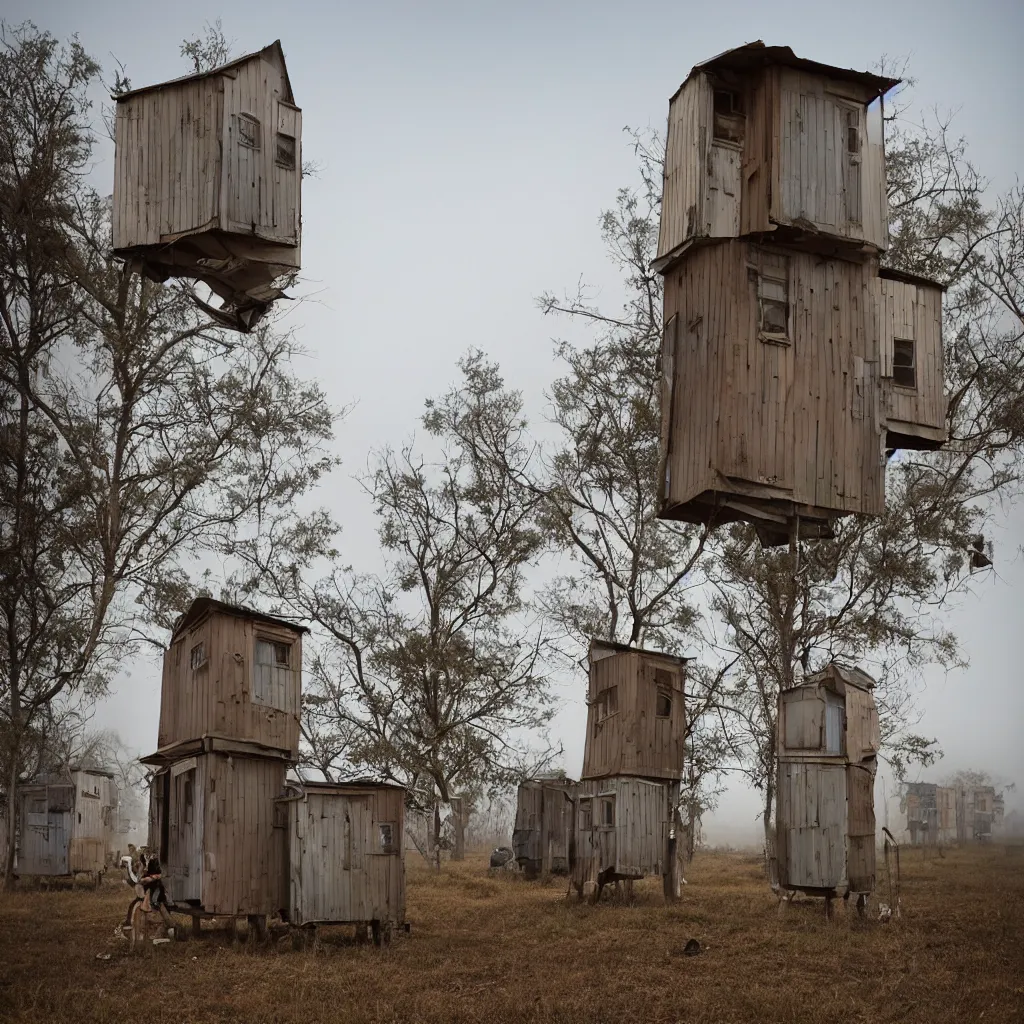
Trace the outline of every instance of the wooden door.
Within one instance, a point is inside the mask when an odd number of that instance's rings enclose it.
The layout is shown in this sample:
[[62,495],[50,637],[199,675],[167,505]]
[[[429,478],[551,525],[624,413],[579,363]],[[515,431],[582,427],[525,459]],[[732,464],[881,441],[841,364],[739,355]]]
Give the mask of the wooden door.
[[172,766],[171,771],[168,822],[168,863],[164,866],[168,881],[169,896],[174,901],[202,901],[202,856],[203,828],[202,771],[195,757]]
[[739,236],[742,151],[739,147],[715,142],[712,146],[709,163],[708,200],[707,212],[709,236],[713,238],[730,238]]
[[275,123],[272,204],[272,236],[283,242],[297,245],[299,240],[301,161],[301,111],[286,102],[275,100]]
[[255,115],[243,112],[232,115],[227,151],[229,192],[227,199],[228,219],[233,230],[256,232],[260,225],[260,211],[262,196],[261,165],[262,148],[273,141],[264,139],[265,127]]
[[779,843],[780,881],[787,887],[808,890],[837,888],[846,876],[846,771],[844,766],[785,762],[780,767],[780,780],[777,837]]

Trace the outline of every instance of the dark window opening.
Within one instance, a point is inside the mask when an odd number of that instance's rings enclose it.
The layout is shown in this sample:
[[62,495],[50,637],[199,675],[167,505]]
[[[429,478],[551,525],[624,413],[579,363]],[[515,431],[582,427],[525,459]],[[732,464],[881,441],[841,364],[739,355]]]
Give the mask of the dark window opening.
[[916,390],[915,344],[913,340],[905,339],[894,339],[892,377],[895,385]]
[[207,659],[205,653],[205,645],[203,641],[191,648],[190,660],[191,669],[195,670],[206,664]]
[[397,852],[396,838],[396,829],[394,823],[379,823],[378,827],[379,833],[379,842],[381,850],[388,853]]
[[614,797],[609,797],[601,799],[601,823],[605,826],[613,826],[615,822],[614,803]]
[[185,780],[184,787],[183,801],[184,807],[184,819],[186,824],[191,824],[193,820],[193,782],[191,778]]
[[579,802],[579,831],[592,831],[592,798],[581,798]]
[[761,274],[758,278],[759,328],[760,334],[774,340],[788,340],[788,296],[787,283],[784,278],[772,277]]
[[859,112],[854,110],[848,110],[846,113],[846,142],[847,152],[851,154],[859,154],[860,148]]
[[611,686],[600,692],[597,699],[598,721],[602,721],[614,714],[618,712],[618,695],[617,686]]
[[281,133],[276,134],[275,161],[281,167],[294,170],[296,166],[296,140],[294,137]]
[[659,718],[671,718],[672,702],[671,692],[659,686],[657,694],[656,709],[656,716]]
[[77,824],[81,824],[82,820],[82,816],[80,812],[77,815]]
[[736,143],[742,143],[744,132],[744,118],[740,95],[732,90],[724,89],[715,89],[713,103],[713,140]]
[[257,150],[261,148],[261,138],[260,123],[257,118],[249,114],[238,114],[235,118],[238,144],[243,147]]

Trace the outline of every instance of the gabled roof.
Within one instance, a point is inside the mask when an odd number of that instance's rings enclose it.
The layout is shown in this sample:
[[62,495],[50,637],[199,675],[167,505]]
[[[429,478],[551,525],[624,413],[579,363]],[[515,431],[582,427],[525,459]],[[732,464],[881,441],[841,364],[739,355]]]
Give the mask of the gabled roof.
[[855,82],[871,88],[872,99],[884,94],[901,80],[869,73],[836,67],[797,57],[791,48],[784,46],[766,46],[762,40],[756,40],[722,53],[694,66],[684,82],[673,98],[694,75],[700,72],[713,72],[726,70],[747,72],[771,65],[782,65],[844,81]]
[[172,635],[172,640],[194,623],[207,614],[216,612],[285,627],[301,633],[310,632],[307,627],[280,617],[274,616],[243,606],[233,605],[207,597],[200,597],[195,599],[186,611],[175,624]]
[[808,676],[801,685],[815,685],[831,677],[837,677],[843,684],[851,685],[859,689],[870,691],[876,686],[876,680],[861,669],[836,662],[832,662],[821,671]]
[[161,88],[178,85],[199,80],[224,73],[242,65],[254,59],[263,58],[279,65],[284,77],[286,89],[285,101],[294,105],[294,98],[280,39],[258,51],[242,56],[208,71],[195,73],[117,94],[111,94],[114,100],[119,101]]

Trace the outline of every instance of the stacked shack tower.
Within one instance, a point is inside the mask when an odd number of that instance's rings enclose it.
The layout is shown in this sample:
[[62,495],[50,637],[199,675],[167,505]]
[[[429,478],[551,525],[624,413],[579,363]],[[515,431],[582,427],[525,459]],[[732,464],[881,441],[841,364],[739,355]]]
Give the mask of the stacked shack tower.
[[776,856],[778,884],[782,889],[826,897],[826,909],[835,895],[856,895],[861,911],[875,884],[875,845],[874,784],[880,740],[878,712],[872,693],[875,681],[863,671],[835,664],[780,694],[778,703]]
[[697,65],[670,101],[657,269],[664,277],[661,518],[715,525],[740,520],[754,524],[765,545],[830,535],[834,518],[853,513],[879,515],[884,505],[886,453],[898,448],[931,449],[945,440],[940,284],[878,267],[888,243],[882,97],[898,80],[802,60],[786,47],[768,47],[756,41]]
[[157,769],[150,788],[150,848],[158,851],[171,900],[181,909],[191,908],[193,915],[245,916],[261,927],[268,916],[288,913],[287,807],[276,801],[284,792],[287,768],[298,761],[303,627],[256,611],[199,597],[178,622],[164,656],[158,750],[142,760]]
[[606,883],[662,875],[667,900],[678,896],[679,879],[676,851],[677,810],[686,739],[684,704],[685,659],[594,639],[589,654],[588,715],[583,770],[576,792],[576,815],[571,863],[572,881],[581,897],[585,887],[593,886],[595,900]]

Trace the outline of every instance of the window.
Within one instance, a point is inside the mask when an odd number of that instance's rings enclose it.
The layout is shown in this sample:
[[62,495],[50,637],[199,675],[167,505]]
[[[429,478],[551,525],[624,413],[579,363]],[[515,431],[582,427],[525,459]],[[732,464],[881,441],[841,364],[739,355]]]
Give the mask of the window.
[[593,822],[592,813],[592,798],[580,798],[579,802],[578,821],[578,826],[580,831],[591,831]]
[[288,705],[289,695],[294,695],[296,681],[291,671],[291,644],[267,638],[257,638],[255,644],[255,663],[252,678],[252,698],[254,703],[285,711]]
[[597,719],[599,723],[618,712],[618,697],[617,686],[611,686],[599,692],[597,699]]
[[379,843],[381,852],[386,853],[394,853],[398,852],[397,843],[397,829],[395,823],[379,823],[378,828]]
[[191,649],[190,658],[191,669],[196,670],[207,664],[204,642],[200,642]]
[[915,344],[913,340],[896,338],[893,343],[893,358],[892,377],[895,385],[916,390]]
[[45,797],[34,797],[29,800],[27,809],[29,814],[46,814],[47,810],[47,805]]
[[763,341],[788,343],[788,292],[785,268],[772,267],[761,272],[758,277],[759,336]]
[[846,140],[846,148],[848,154],[859,154],[860,150],[859,111],[855,109],[846,109],[845,114]]
[[183,796],[184,816],[184,820],[186,824],[191,824],[193,820],[194,792],[194,786],[192,778],[190,777],[185,780]]
[[607,827],[614,826],[615,820],[614,795],[607,797],[602,797],[600,803],[601,819],[601,825]]
[[734,143],[742,143],[744,132],[744,118],[740,95],[732,90],[717,87],[714,91],[713,108],[713,140]]
[[261,149],[261,133],[259,120],[251,114],[235,114],[236,137],[239,145],[245,148],[256,150]]
[[284,168],[294,170],[296,166],[296,141],[294,137],[281,133],[276,134],[275,159],[276,164]]
[[290,664],[290,644],[263,640],[258,640],[256,646],[256,661],[258,665],[270,665],[280,668],[288,668]]
[[656,717],[666,719],[671,717],[672,705],[672,698],[670,690],[660,686],[658,688],[656,702]]

